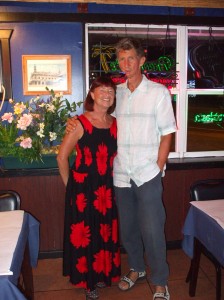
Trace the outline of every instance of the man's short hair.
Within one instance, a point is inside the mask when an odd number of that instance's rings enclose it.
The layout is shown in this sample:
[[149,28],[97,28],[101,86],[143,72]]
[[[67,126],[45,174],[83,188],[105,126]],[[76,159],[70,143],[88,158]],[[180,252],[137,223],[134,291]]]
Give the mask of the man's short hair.
[[118,53],[122,50],[129,50],[134,49],[139,57],[145,57],[145,52],[140,40],[139,39],[131,38],[123,38],[117,43],[115,49],[116,47],[116,54],[118,57]]

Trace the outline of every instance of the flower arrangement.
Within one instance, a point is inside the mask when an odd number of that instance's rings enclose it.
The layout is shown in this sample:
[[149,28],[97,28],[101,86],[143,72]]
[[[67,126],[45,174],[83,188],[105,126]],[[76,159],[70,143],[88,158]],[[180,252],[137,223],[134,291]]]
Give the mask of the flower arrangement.
[[35,161],[42,161],[42,155],[48,153],[57,153],[57,146],[61,141],[64,134],[67,119],[76,112],[77,106],[81,106],[82,102],[74,103],[70,104],[68,100],[63,98],[63,93],[56,93],[52,90],[46,88],[49,92],[49,96],[46,100],[39,97],[33,98],[27,102],[16,102],[10,98],[9,103],[11,106],[11,112],[4,113],[1,117],[0,122],[0,157],[12,156],[19,158],[20,161],[27,163]]

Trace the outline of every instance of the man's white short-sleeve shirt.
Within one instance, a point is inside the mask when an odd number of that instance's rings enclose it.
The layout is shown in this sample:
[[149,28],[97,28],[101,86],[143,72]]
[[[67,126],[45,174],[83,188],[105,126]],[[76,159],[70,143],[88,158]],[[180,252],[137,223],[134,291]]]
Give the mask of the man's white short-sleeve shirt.
[[117,101],[115,114],[116,114],[118,130],[118,153],[114,160],[114,185],[118,187],[130,187],[130,178],[139,186],[155,177],[160,171],[157,162],[158,153],[161,136],[169,134],[176,131],[176,124],[173,111],[170,94],[167,88],[162,85],[149,80],[144,75],[142,81],[138,87],[131,93],[127,86],[127,82],[118,85],[116,97]]

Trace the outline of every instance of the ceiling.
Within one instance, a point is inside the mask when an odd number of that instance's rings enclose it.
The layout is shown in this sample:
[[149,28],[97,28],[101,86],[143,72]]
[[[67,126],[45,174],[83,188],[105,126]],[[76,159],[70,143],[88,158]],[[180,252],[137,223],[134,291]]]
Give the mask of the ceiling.
[[13,2],[31,2],[60,3],[87,3],[108,4],[138,5],[155,6],[161,6],[178,7],[199,8],[224,8],[224,0],[218,0],[214,1],[208,0],[47,0],[13,0],[8,0],[8,2],[12,1]]

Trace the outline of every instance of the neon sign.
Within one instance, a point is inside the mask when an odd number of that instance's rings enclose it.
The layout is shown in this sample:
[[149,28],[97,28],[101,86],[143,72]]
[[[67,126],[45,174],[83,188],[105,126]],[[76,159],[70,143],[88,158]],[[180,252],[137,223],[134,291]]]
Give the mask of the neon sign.
[[[169,72],[175,65],[173,61],[173,58],[166,56],[162,56],[158,58],[158,60],[150,62],[150,61],[144,63],[142,67],[141,67],[143,71],[152,72]],[[109,62],[109,69],[112,71],[120,71],[119,65],[117,60],[115,61]],[[107,66],[104,70],[106,72],[107,69],[108,71],[108,67]],[[103,62],[102,64],[102,65],[104,69]],[[105,59],[102,61],[105,62]]]
[[111,70],[109,66],[108,65],[107,58],[111,59],[115,51],[115,48],[111,46],[95,46],[91,49],[93,50],[92,56],[93,58],[99,56],[100,58],[100,64],[101,64],[103,69],[105,73],[107,73]]
[[216,123],[223,122],[224,120],[224,114],[210,112],[209,114],[198,114],[194,116],[194,122],[197,123]]
[[177,82],[177,73],[175,72],[168,72],[166,73],[146,73],[145,76],[149,79],[155,82],[160,83],[168,87],[168,88],[171,87],[176,86]]
[[173,58],[170,56],[160,56],[156,61],[150,62],[145,62],[143,66],[142,65],[142,70],[146,70],[148,72],[168,72],[175,66]]
[[[146,61],[142,67],[141,67],[143,72],[147,78],[153,81],[163,84],[169,88],[174,86],[175,87],[177,83],[178,78],[175,66],[176,65],[175,60],[171,55],[161,55],[158,59],[151,61]],[[100,45],[96,45],[92,47],[92,53],[91,58],[95,58],[99,57],[98,65],[100,70],[98,71],[95,68],[94,72],[99,72],[102,70],[106,73],[111,73],[113,74],[118,73],[119,77],[113,76],[113,81],[120,83],[125,81],[125,77],[121,73],[117,59],[113,60],[113,57],[115,57],[115,48],[112,46]]]
[[[143,71],[150,72],[168,72],[172,70],[172,69],[175,65],[173,60],[174,59],[168,56],[162,56],[158,58],[158,60],[150,62],[150,61],[145,62],[143,66],[141,67]],[[105,60],[104,58],[102,65],[102,66],[105,72],[108,70],[115,72],[116,71],[120,71],[118,62],[117,60],[115,61],[109,62],[109,68],[108,67],[108,66],[104,69],[105,64]]]

